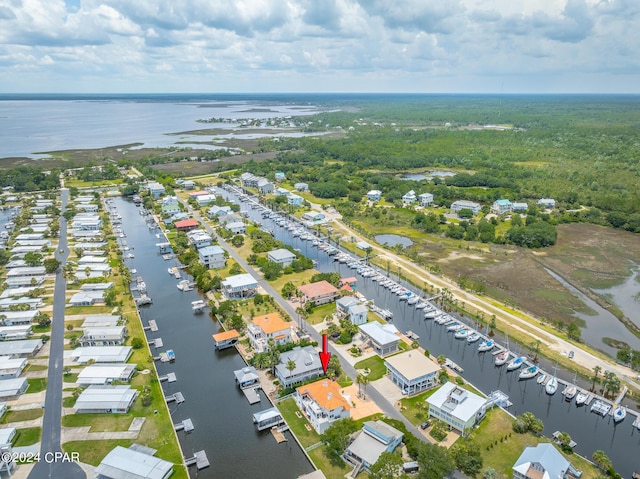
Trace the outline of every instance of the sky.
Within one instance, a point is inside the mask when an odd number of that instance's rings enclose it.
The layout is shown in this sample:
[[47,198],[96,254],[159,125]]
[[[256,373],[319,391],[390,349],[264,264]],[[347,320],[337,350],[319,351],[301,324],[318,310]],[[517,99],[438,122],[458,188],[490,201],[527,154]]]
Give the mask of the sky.
[[275,92],[520,93],[640,93],[640,0],[0,0],[0,93],[142,93],[185,92],[216,93]]

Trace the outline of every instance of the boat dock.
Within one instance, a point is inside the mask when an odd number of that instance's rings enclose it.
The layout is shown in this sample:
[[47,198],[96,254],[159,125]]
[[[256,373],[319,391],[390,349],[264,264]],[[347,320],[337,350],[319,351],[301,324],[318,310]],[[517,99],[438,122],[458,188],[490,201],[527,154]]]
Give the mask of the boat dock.
[[288,431],[288,426],[285,424],[279,427],[275,426],[271,427],[271,432],[278,444],[282,443],[283,442],[287,442],[287,439],[284,433],[287,429]]
[[180,404],[185,401],[185,399],[181,392],[176,392],[175,394],[167,396],[165,396],[165,401],[168,403],[172,402],[176,402],[176,404]]
[[156,348],[163,347],[163,342],[162,338],[158,338],[148,341],[148,344]]
[[194,426],[192,420],[190,419],[186,419],[181,422],[174,425],[175,432],[176,431],[184,430],[187,433],[191,432],[194,430]]
[[601,400],[596,400],[591,407],[590,411],[602,415],[603,417],[607,415],[611,409],[612,407],[611,405]]
[[158,331],[158,327],[156,321],[154,320],[150,320],[148,321],[148,325],[145,329],[145,331],[148,327],[148,330],[152,332],[156,332]]
[[245,396],[250,404],[255,404],[261,401],[260,397],[257,390],[259,388],[245,388],[247,389],[242,389],[242,391]]
[[633,426],[634,428],[638,428],[640,425],[640,415],[637,415],[635,421],[634,419]]
[[177,381],[177,378],[175,373],[171,372],[163,376],[158,377],[158,380],[161,382],[165,382],[172,383]]
[[198,470],[200,470],[210,466],[209,461],[204,450],[195,452],[193,457],[189,458],[185,458],[185,465],[190,466],[195,465]]
[[460,366],[454,362],[447,358],[444,364],[447,367],[458,373],[463,373],[464,369]]
[[624,397],[628,391],[628,388],[625,384],[622,389],[618,395],[613,402],[615,405],[621,404]]
[[[555,431],[552,435],[553,440],[558,444],[559,444],[559,437],[561,433],[560,431]],[[572,448],[576,448],[574,447],[578,445],[577,444],[575,441],[571,440],[568,445]]]

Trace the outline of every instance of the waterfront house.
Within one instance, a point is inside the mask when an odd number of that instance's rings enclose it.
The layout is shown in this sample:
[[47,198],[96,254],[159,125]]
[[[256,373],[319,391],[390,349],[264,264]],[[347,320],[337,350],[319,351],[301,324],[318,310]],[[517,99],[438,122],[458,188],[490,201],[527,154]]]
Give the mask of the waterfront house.
[[295,254],[287,249],[281,248],[282,249],[273,250],[268,252],[267,255],[268,260],[281,265],[283,268],[291,265],[296,258]]
[[382,193],[380,190],[370,190],[367,194],[367,199],[370,201],[380,201]]
[[242,222],[243,218],[237,214],[233,213],[233,214],[224,215],[219,217],[219,223],[224,226],[227,227],[225,226],[229,223],[239,222]]
[[309,421],[314,429],[319,434],[323,434],[333,422],[350,417],[351,406],[346,398],[342,396],[340,385],[336,382],[330,381],[326,378],[312,383],[298,387],[294,396],[295,401],[301,411]]
[[174,224],[176,230],[181,231],[187,232],[197,228],[199,226],[198,222],[194,219],[185,219],[187,220],[176,221]]
[[316,305],[320,305],[332,302],[339,296],[339,290],[325,280],[321,281],[299,286],[298,291],[302,294],[303,302],[311,302]]
[[241,389],[245,389],[254,386],[259,385],[260,378],[254,366],[248,366],[241,369],[234,371],[234,375],[236,382]]
[[494,201],[491,207],[491,212],[497,215],[507,214],[512,212],[512,202],[507,199],[501,199]]
[[325,215],[323,213],[314,211],[309,211],[311,212],[306,212],[302,215],[302,219],[308,221],[316,222],[320,222],[324,220],[325,219]]
[[23,371],[27,365],[27,359],[23,358],[12,358],[5,356],[0,356],[0,380],[13,379],[18,378]]
[[577,470],[551,443],[542,443],[535,446],[527,446],[522,453],[512,468],[514,479],[566,479],[581,478],[582,472]]
[[83,334],[78,341],[81,346],[118,346],[124,344],[126,340],[128,332],[127,328],[121,324],[120,326],[100,327],[87,327],[83,329]]
[[286,344],[291,341],[291,327],[293,323],[289,322],[283,320],[279,313],[275,312],[268,314],[254,317],[251,324],[249,324],[247,329],[250,342],[254,349],[258,352],[263,352],[268,349],[269,341],[272,340],[275,346]]
[[72,296],[69,301],[69,306],[90,306],[101,303],[104,303],[104,291],[80,291]]
[[97,363],[126,363],[131,356],[133,351],[131,346],[91,346],[89,347],[79,347],[72,350],[65,351],[64,356],[77,363],[84,364],[90,361],[93,361]]
[[173,464],[160,458],[154,457],[156,450],[143,446],[134,443],[130,448],[125,448],[121,446],[117,446],[106,455],[95,469],[95,473],[98,478],[121,479],[168,479],[173,472]]
[[297,191],[301,192],[305,192],[309,190],[309,186],[307,183],[301,182],[299,182],[294,184],[294,189]]
[[244,172],[240,177],[241,182],[242,186],[249,187],[255,187],[260,178],[248,172]]
[[121,317],[117,315],[97,314],[86,316],[84,321],[82,325],[83,328],[94,327],[111,327],[116,326],[121,322]]
[[200,263],[207,267],[209,269],[220,269],[226,267],[226,258],[224,250],[219,246],[214,245],[210,246],[207,246],[198,250],[199,259]]
[[215,348],[218,350],[226,349],[226,348],[234,346],[238,342],[240,335],[236,329],[230,329],[232,330],[224,331],[212,335],[215,343]]
[[362,342],[371,347],[375,353],[382,357],[394,353],[398,350],[400,338],[396,333],[397,329],[392,325],[389,324],[383,325],[377,322],[370,322],[359,326],[359,329],[362,336]]
[[457,431],[464,436],[468,433],[469,429],[476,425],[485,415],[485,409],[486,399],[463,388],[452,382],[448,382],[443,385],[426,400],[429,405],[429,417],[434,417],[443,421],[451,428]]
[[228,230],[233,234],[245,234],[246,232],[246,224],[245,224],[241,221],[237,221],[235,222],[230,222],[225,224],[224,228]]
[[127,385],[117,385],[113,386],[107,385],[90,385],[79,395],[74,406],[76,413],[117,413],[124,414],[128,412],[139,392]]
[[414,204],[417,200],[417,198],[414,190],[410,190],[410,191],[403,195],[402,197],[402,201],[404,205],[409,205]]
[[287,204],[293,206],[298,207],[302,205],[304,200],[301,196],[291,193],[287,198]]
[[26,339],[28,340],[6,341],[0,341],[0,356],[7,356],[13,358],[26,358],[35,356],[42,347],[43,343],[41,339]]
[[177,213],[180,211],[180,208],[178,200],[175,196],[167,196],[161,199],[161,210],[164,215],[169,215]]
[[196,229],[190,231],[186,233],[189,243],[194,246],[196,250],[212,245],[212,239],[211,235],[204,230],[200,229]]
[[377,462],[381,454],[385,452],[390,453],[394,451],[402,442],[403,434],[399,430],[380,420],[374,421],[365,421],[361,430],[345,451],[344,459],[358,469],[361,467],[368,472],[371,466]]
[[165,191],[165,189],[163,185],[157,182],[151,182],[147,183],[146,188],[149,192],[150,196],[155,199],[155,198],[159,198]]
[[75,276],[76,280],[81,280],[89,278],[101,278],[108,277],[111,273],[111,267],[107,264],[88,264],[81,268],[76,271]]
[[429,193],[425,193],[418,195],[418,201],[421,207],[427,207],[430,205],[434,202],[434,198],[433,194]]
[[441,369],[439,365],[430,360],[429,358],[415,350],[411,350],[390,357],[385,360],[385,366],[387,371],[387,375],[401,390],[403,395],[413,395],[433,387],[437,384],[438,378],[438,374]]
[[341,317],[348,318],[351,323],[357,326],[367,323],[368,308],[358,300],[350,296],[345,296],[340,298],[336,302],[336,311]]
[[222,280],[221,284],[222,290],[226,299],[244,299],[252,297],[257,293],[258,283],[251,274],[240,274],[238,275],[234,275]]
[[272,408],[254,413],[252,417],[255,425],[259,432],[260,431],[277,426],[285,422],[280,412],[276,407],[272,407]]
[[113,288],[113,282],[100,282],[98,283],[86,283],[81,286],[81,291],[105,291]]
[[481,209],[481,205],[478,203],[466,200],[457,200],[451,204],[450,211],[455,214],[459,212],[464,209],[468,209],[471,210],[474,216],[478,214]]
[[[318,351],[311,345],[303,347],[296,347],[290,351],[285,352],[280,354],[279,362],[275,368],[275,375],[283,387],[291,387],[296,384],[299,384],[324,375],[324,371],[319,356]],[[290,360],[295,364],[295,368],[291,370],[287,368]]]
[[551,209],[555,208],[555,203],[556,203],[555,199],[545,198],[543,198],[538,200],[537,204],[542,207],[546,209]]
[[85,255],[78,259],[78,266],[81,267],[88,265],[95,264],[103,264],[107,263],[108,258],[106,257],[95,256],[89,255]]
[[273,184],[273,183],[264,178],[260,178],[257,183],[256,186],[260,194],[268,194],[273,192],[275,188]]
[[27,378],[18,378],[6,379],[0,380],[0,397],[4,400],[8,400],[16,397],[24,393],[27,389],[29,385]]
[[208,214],[209,218],[212,218],[224,216],[232,214],[233,212],[230,206],[219,206],[215,205],[210,208],[209,207]]
[[79,373],[75,382],[82,386],[86,386],[94,384],[101,385],[109,384],[115,381],[126,382],[130,381],[136,369],[137,364],[121,363],[101,363],[97,364],[92,364],[86,367]]

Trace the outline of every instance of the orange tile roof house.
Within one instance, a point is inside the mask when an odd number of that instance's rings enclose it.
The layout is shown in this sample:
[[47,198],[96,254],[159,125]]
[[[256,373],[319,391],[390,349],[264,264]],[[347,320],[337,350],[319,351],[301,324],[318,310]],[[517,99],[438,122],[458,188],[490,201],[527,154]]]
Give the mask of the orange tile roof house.
[[320,305],[332,302],[339,296],[339,290],[325,280],[305,285],[299,286],[298,290],[302,293],[304,302],[308,301]]
[[189,231],[198,227],[199,225],[197,221],[193,219],[187,219],[189,220],[185,220],[177,221],[174,224],[174,225],[178,231]]
[[308,419],[318,434],[323,434],[330,425],[335,421],[350,417],[350,411],[351,407],[348,400],[342,396],[340,385],[336,382],[331,381],[327,379],[322,380],[302,386],[297,388],[294,398],[298,406]]
[[257,352],[262,352],[268,349],[268,343],[271,338],[275,345],[285,344],[291,341],[291,328],[294,323],[284,321],[279,313],[276,312],[265,315],[253,317],[252,323],[248,327],[248,333],[251,344]]

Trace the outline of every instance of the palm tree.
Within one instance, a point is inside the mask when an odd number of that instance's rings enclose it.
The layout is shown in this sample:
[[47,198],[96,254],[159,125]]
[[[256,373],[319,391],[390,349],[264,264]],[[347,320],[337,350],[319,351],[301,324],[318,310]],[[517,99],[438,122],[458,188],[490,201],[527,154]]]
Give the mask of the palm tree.
[[606,471],[612,467],[612,462],[602,450],[598,450],[593,453],[592,458],[594,462],[600,468]]
[[364,374],[361,373],[356,376],[355,382],[359,385],[359,391],[358,395],[363,398],[367,397],[366,396],[366,386],[369,382],[368,376]]
[[594,373],[592,386],[591,391],[594,391],[595,389],[595,383],[597,382],[598,376],[601,370],[601,367],[597,365],[593,368]]
[[290,377],[291,375],[291,373],[295,370],[296,366],[296,362],[291,359],[289,359],[286,364],[286,368],[289,372]]
[[569,446],[572,440],[569,434],[565,432],[561,432],[558,436],[557,439],[558,443],[564,448]]

